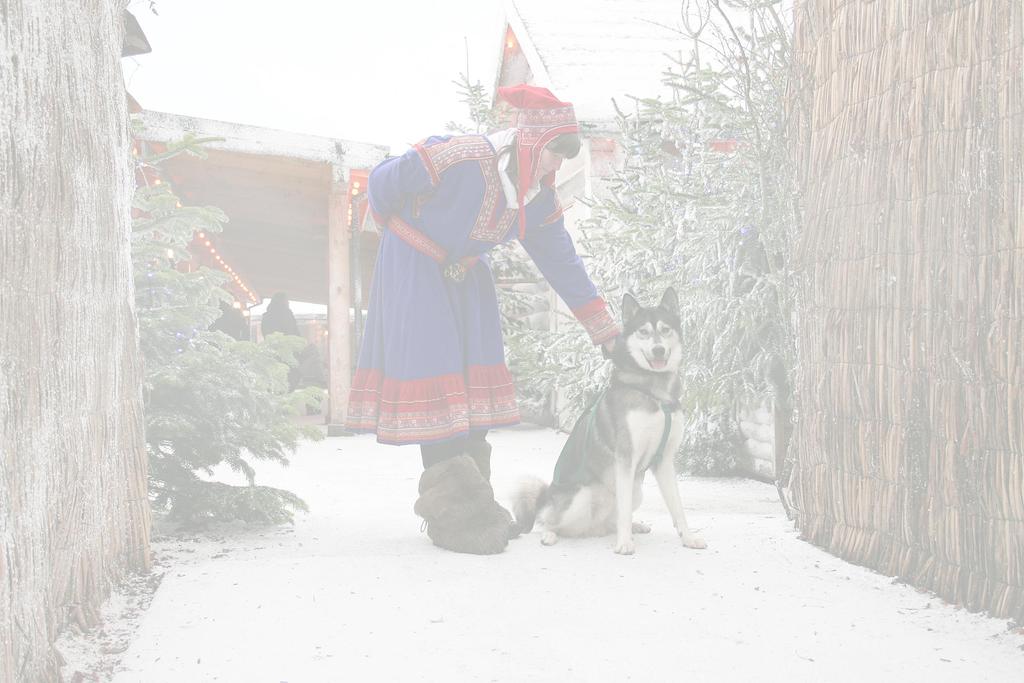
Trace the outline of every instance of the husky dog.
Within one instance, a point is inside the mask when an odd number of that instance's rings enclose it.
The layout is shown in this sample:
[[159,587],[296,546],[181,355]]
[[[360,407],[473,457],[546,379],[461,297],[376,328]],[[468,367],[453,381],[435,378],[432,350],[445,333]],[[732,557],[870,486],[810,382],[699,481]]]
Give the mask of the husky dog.
[[624,332],[611,354],[614,367],[610,383],[594,405],[577,422],[555,469],[554,482],[549,486],[536,478],[523,483],[513,504],[519,530],[525,533],[538,521],[544,530],[540,541],[547,546],[556,543],[559,536],[595,536],[616,533],[615,553],[628,554],[635,552],[633,533],[648,533],[649,526],[632,521],[632,513],[641,503],[641,486],[646,470],[652,469],[677,531],[685,547],[705,549],[705,541],[689,531],[679,494],[673,459],[683,435],[683,415],[679,400],[680,383],[678,373],[682,352],[678,300],[675,290],[669,287],[656,307],[642,308],[631,294],[624,295],[622,306]]

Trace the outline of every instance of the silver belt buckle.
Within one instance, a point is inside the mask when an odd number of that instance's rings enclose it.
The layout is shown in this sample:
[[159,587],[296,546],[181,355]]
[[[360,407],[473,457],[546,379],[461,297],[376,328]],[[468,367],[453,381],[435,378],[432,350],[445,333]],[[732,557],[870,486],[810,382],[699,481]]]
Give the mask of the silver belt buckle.
[[464,282],[467,272],[467,270],[462,263],[456,262],[448,265],[444,268],[443,273],[444,277],[454,282],[459,283]]

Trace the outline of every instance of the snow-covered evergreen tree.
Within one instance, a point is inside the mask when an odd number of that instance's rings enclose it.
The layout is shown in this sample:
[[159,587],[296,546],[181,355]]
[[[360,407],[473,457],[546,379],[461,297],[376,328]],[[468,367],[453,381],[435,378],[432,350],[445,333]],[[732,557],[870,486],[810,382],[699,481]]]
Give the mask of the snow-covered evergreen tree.
[[[183,152],[203,156],[202,140],[187,139],[162,153],[138,160],[141,175],[153,181],[140,184],[135,193],[132,252],[141,348],[145,362],[144,385],[146,441],[150,465],[150,490],[155,510],[168,512],[173,520],[192,524],[236,519],[273,523],[290,521],[293,510],[305,510],[303,501],[288,491],[256,485],[253,460],[284,461],[302,438],[320,438],[318,429],[298,426],[291,418],[305,405],[318,403],[323,393],[314,387],[290,393],[287,376],[305,340],[277,334],[259,344],[238,340],[208,328],[220,315],[219,303],[232,297],[222,286],[229,280],[227,274],[204,267],[188,272],[177,265],[188,258],[188,246],[197,232],[212,236],[220,232],[227,217],[215,207],[183,206],[167,182],[159,179],[158,163]],[[238,487],[207,481],[199,475],[223,463],[244,474],[250,485]]]
[[[643,98],[643,92],[619,110],[620,141],[627,157],[623,166],[607,184],[606,196],[594,201],[576,244],[593,279],[614,307],[626,291],[653,305],[670,284],[679,292],[686,354],[683,366],[685,402],[692,417],[679,456],[683,467],[698,474],[733,472],[740,452],[735,409],[773,397],[789,405],[789,378],[795,354],[791,329],[795,287],[790,248],[799,208],[789,150],[786,101],[790,72],[790,30],[781,0],[690,0],[680,3],[685,27],[679,34],[680,58],[667,58],[664,79],[672,94],[669,98]],[[567,325],[559,332],[531,329],[522,316],[531,304],[503,286],[502,299],[509,364],[515,374],[522,402],[543,403],[556,386],[562,401],[560,423],[570,425],[607,381],[608,367],[578,326]],[[497,277],[539,277],[509,248],[494,251]],[[477,125],[487,121],[480,113],[485,92],[464,79],[459,91]]]
[[683,367],[686,402],[694,415],[680,454],[691,471],[714,473],[732,471],[736,454],[735,407],[772,397],[789,403],[789,376],[795,357],[791,324],[795,288],[790,246],[797,220],[798,203],[787,138],[786,99],[788,86],[790,31],[782,15],[783,2],[760,0],[685,2],[683,15],[691,20],[680,40],[682,55],[668,63],[664,78],[673,95],[664,99],[637,99],[618,118],[627,161],[610,185],[610,197],[592,206],[592,216],[583,229],[582,249],[592,255],[590,270],[608,293],[631,291],[652,302],[671,284],[679,293],[687,356]]

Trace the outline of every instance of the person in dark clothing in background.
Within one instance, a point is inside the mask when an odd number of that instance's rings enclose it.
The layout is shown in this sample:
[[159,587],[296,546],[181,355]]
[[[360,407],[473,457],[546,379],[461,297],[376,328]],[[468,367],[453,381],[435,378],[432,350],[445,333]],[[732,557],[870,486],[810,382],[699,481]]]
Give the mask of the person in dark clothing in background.
[[213,331],[221,331],[235,339],[241,341],[248,341],[250,337],[249,322],[239,308],[232,304],[225,301],[220,302],[221,315],[209,328]]
[[295,318],[290,308],[287,293],[279,292],[274,294],[261,320],[261,333],[265,337],[273,333],[279,333],[296,336],[300,336]]
[[[277,292],[273,297],[262,317],[261,330],[264,338],[271,334],[276,333],[301,337],[294,315],[290,308],[288,296],[283,292]],[[308,343],[303,349],[296,354],[297,366],[290,368],[289,375],[289,388],[293,391],[301,386],[326,386],[326,381],[323,375],[322,361],[316,347]]]

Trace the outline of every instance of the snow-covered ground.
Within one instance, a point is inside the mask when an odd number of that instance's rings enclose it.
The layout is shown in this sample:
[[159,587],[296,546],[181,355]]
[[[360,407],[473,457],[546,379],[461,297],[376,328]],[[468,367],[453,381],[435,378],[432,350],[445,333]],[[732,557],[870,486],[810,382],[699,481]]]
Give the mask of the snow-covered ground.
[[[310,504],[311,512],[298,518],[294,527],[162,540],[155,544],[164,576],[146,612],[112,616],[103,633],[135,628],[130,645],[106,646],[106,658],[119,658],[117,682],[206,681],[672,681],[1024,681],[1024,638],[1004,621],[969,613],[871,571],[845,563],[798,539],[771,486],[742,480],[684,478],[680,486],[690,522],[709,542],[707,551],[682,548],[652,480],[637,518],[653,523],[652,533],[638,537],[635,556],[615,556],[610,538],[568,540],[543,548],[537,531],[512,542],[504,554],[487,557],[454,554],[433,548],[412,511],[420,468],[417,449],[378,447],[370,437],[330,438],[301,448],[288,468],[259,464],[260,482],[294,490]],[[495,485],[501,496],[524,474],[548,476],[565,436],[548,430],[524,428],[493,433]]]

